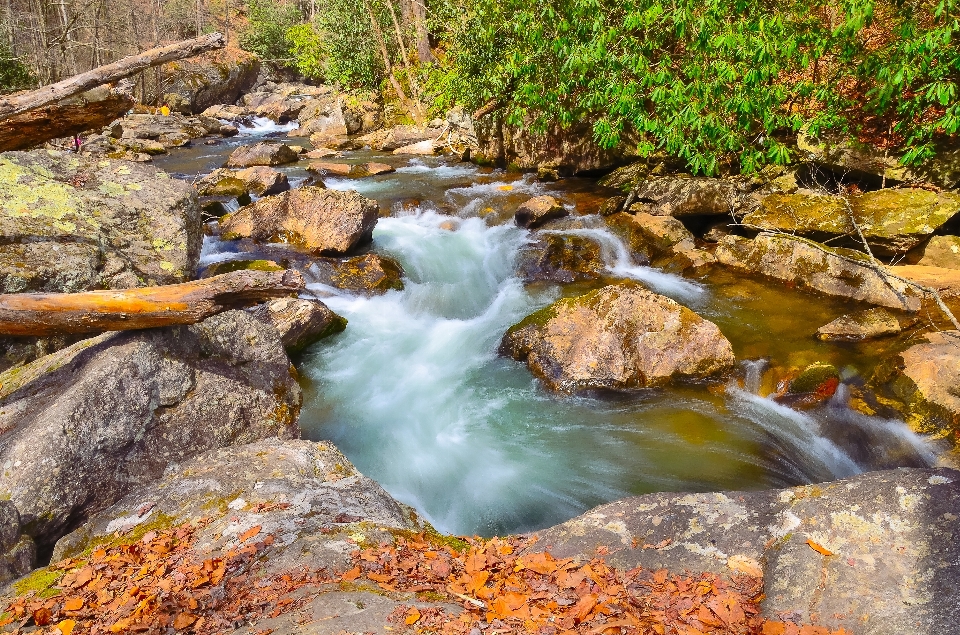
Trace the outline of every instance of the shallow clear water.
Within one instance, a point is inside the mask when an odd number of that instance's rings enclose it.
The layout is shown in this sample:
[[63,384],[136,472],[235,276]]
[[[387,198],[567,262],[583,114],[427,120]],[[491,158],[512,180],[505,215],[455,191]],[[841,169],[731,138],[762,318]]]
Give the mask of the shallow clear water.
[[[611,278],[635,278],[717,322],[744,363],[743,381],[720,386],[691,385],[623,394],[553,395],[542,389],[523,364],[496,356],[499,342],[508,327],[560,295],[586,291],[588,286],[523,285],[513,272],[517,252],[532,236],[506,220],[525,198],[546,192],[559,197],[575,213],[593,212],[605,194],[585,179],[544,185],[533,178],[434,159],[414,159],[357,152],[343,157],[351,163],[376,159],[398,166],[397,173],[359,180],[325,179],[326,187],[359,190],[392,214],[378,222],[372,248],[403,263],[406,289],[367,299],[314,285],[309,288],[350,322],[346,332],[314,345],[297,360],[306,387],[301,425],[309,438],[333,440],[361,470],[402,501],[413,506],[439,529],[462,534],[491,534],[535,529],[568,519],[590,507],[623,496],[648,492],[762,488],[833,479],[876,468],[932,463],[934,453],[900,422],[867,417],[846,408],[846,384],[832,401],[812,412],[796,412],[761,396],[770,390],[765,367],[802,367],[814,361],[834,362],[854,385],[897,340],[877,345],[834,345],[815,341],[812,332],[854,306],[719,272],[695,281],[635,264],[624,246],[597,217],[584,218],[583,229],[571,230],[600,242]],[[164,159],[166,169],[186,174],[216,167],[243,136],[217,148],[194,148]],[[208,237],[203,251],[206,263],[228,257],[232,247]],[[306,176],[301,167],[284,168],[293,179]]]

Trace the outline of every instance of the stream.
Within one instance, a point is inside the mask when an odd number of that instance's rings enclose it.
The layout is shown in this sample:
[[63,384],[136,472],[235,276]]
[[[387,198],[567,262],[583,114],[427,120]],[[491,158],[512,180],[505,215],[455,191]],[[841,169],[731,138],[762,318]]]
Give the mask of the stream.
[[[634,263],[627,248],[594,213],[609,193],[588,178],[541,183],[533,177],[431,157],[414,158],[356,151],[333,160],[354,163],[376,160],[396,166],[394,173],[362,179],[323,178],[328,189],[355,189],[390,213],[377,224],[370,250],[398,259],[405,271],[405,290],[367,298],[311,282],[307,289],[350,322],[345,332],[314,345],[296,359],[305,392],[300,424],[307,438],[332,440],[361,471],[443,531],[486,536],[539,529],[568,519],[596,505],[626,496],[661,491],[703,491],[779,487],[836,479],[875,469],[934,464],[936,451],[899,421],[866,416],[846,407],[849,391],[864,381],[881,358],[904,343],[899,339],[843,344],[818,342],[812,334],[818,327],[860,306],[842,300],[818,297],[718,270],[694,280]],[[511,222],[514,209],[527,198],[549,192],[583,220],[576,232],[601,244],[610,279],[634,278],[714,321],[733,344],[743,379],[715,388],[695,384],[617,394],[554,395],[541,387],[523,364],[497,356],[497,346],[508,327],[560,296],[581,293],[602,284],[525,284],[514,274],[517,253],[533,236]],[[820,360],[840,367],[844,381],[833,399],[811,411],[797,412],[765,397],[773,391],[764,369],[770,366],[801,367]],[[159,167],[189,181],[222,165],[233,148],[266,135],[282,137],[290,128],[260,121],[232,139],[176,150],[154,162]],[[200,266],[236,258],[255,258],[258,254],[207,236]],[[307,172],[296,166],[283,168],[294,187],[306,181]],[[290,139],[290,144],[309,145],[305,139]]]

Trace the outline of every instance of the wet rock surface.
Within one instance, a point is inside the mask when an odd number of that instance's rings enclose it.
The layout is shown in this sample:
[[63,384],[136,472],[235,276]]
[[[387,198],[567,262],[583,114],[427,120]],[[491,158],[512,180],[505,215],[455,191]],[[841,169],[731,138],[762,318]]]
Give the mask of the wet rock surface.
[[673,380],[706,378],[729,370],[735,362],[731,345],[716,326],[671,299],[652,293],[636,283],[621,283],[608,286],[580,297],[562,299],[529,316],[508,330],[501,344],[501,353],[526,362],[531,371],[553,390],[572,392],[588,389],[629,389],[662,385]]
[[400,263],[391,258],[375,254],[367,254],[351,258],[341,259],[327,258],[317,259],[305,274],[320,283],[340,289],[358,292],[369,295],[383,294],[391,290],[400,290],[404,288],[403,277],[404,273]]
[[870,382],[882,403],[891,406],[902,414],[908,425],[919,433],[931,435],[935,438],[950,438],[960,430],[960,398],[957,394],[956,386],[960,385],[960,331],[943,331],[926,334],[922,341],[887,359],[878,366]]
[[551,232],[540,232],[536,241],[522,248],[518,254],[517,265],[517,273],[525,282],[550,281],[561,283],[599,279],[606,269],[601,247],[597,242],[583,236]]
[[231,153],[227,161],[226,167],[233,168],[244,168],[254,166],[274,166],[297,162],[299,158],[298,152],[288,145],[281,143],[260,142],[255,144],[239,147]]
[[105,160],[52,151],[3,153],[0,159],[0,289],[5,293],[34,291],[72,292],[102,288],[121,288],[182,282],[192,278],[198,263],[201,239],[200,213],[193,187],[153,168],[125,161]]
[[515,214],[515,221],[518,226],[530,229],[541,226],[548,221],[565,216],[569,213],[557,199],[551,196],[545,195],[532,198],[520,205]]
[[668,216],[656,216],[643,212],[638,212],[633,214],[621,213],[610,214],[605,219],[609,227],[627,243],[635,254],[639,254],[655,264],[682,271],[689,269],[701,269],[715,263],[716,259],[711,253],[697,247],[694,235],[689,231],[679,219]]
[[199,196],[224,196],[237,197],[246,194],[253,194],[260,197],[279,193],[291,189],[286,174],[265,166],[257,166],[238,170],[231,170],[223,168],[215,170],[196,183]]
[[284,242],[319,254],[344,254],[359,244],[370,240],[379,215],[378,204],[352,191],[341,192],[328,190],[315,186],[308,186],[263,199],[242,208],[220,221],[221,236],[225,239],[250,238],[258,242]]
[[132,488],[161,477],[167,465],[213,448],[251,442],[264,437],[298,437],[297,418],[302,397],[277,330],[243,311],[227,311],[195,325],[109,334],[93,337],[0,376],[0,465],[0,494],[18,508],[25,532],[47,547],[90,514],[106,508]]
[[949,632],[960,619],[956,588],[960,572],[960,546],[954,538],[960,529],[960,472],[948,469],[902,469],[867,474],[826,484],[767,491],[696,494],[651,494],[610,503],[538,534],[537,549],[549,549],[556,557],[589,557],[600,546],[607,547],[606,561],[614,567],[700,571],[734,574],[745,563],[762,568],[765,584],[764,613],[770,617],[832,628],[842,627],[856,635],[891,635],[905,632],[929,635]]
[[783,281],[799,288],[818,291],[828,295],[846,297],[876,305],[912,312],[920,309],[922,295],[914,288],[894,279],[886,278],[871,267],[865,254],[850,250],[831,248],[802,238],[779,234],[762,233],[753,240],[733,235],[722,238],[716,251],[716,257],[719,262],[734,269]]
[[881,308],[876,308],[844,315],[818,329],[816,333],[817,338],[824,341],[858,341],[898,334],[903,330],[899,316],[891,311]]
[[346,327],[348,321],[331,310],[321,301],[296,298],[281,298],[260,305],[252,310],[252,314],[259,319],[271,325],[279,332],[282,343],[289,353],[298,353],[308,346],[327,337],[343,331]]

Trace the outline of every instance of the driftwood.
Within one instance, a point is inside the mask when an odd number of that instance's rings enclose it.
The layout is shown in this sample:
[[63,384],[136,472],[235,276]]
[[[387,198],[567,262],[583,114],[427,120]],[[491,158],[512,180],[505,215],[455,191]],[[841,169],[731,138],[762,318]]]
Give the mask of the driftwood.
[[222,48],[226,45],[224,37],[218,32],[193,39],[162,47],[155,48],[136,55],[127,57],[112,63],[35,90],[22,92],[0,98],[0,121],[5,121],[18,114],[46,106],[79,94],[101,85],[115,82],[132,76],[150,67],[194,56],[212,50]]
[[121,117],[134,106],[134,97],[123,89],[103,86],[68,100],[15,115],[6,120],[0,127],[0,151],[19,150],[37,146],[51,139],[76,135],[88,130],[101,128]]
[[267,272],[248,270],[240,270],[196,281],[172,285],[124,290],[94,291],[69,294],[45,293],[0,294],[0,334],[11,336],[37,336],[139,329],[181,324],[191,324],[228,309],[242,307],[293,294],[304,288],[304,280],[298,272],[291,270]]

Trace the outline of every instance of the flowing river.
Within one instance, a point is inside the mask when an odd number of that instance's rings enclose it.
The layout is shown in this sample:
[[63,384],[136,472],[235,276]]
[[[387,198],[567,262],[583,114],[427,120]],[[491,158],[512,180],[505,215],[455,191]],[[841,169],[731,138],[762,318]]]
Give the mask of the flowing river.
[[[627,249],[594,212],[608,193],[586,178],[541,184],[535,178],[437,158],[412,158],[358,151],[344,153],[343,162],[381,161],[398,167],[395,173],[362,179],[324,178],[327,188],[356,189],[390,213],[378,222],[370,250],[396,258],[404,268],[406,289],[372,297],[354,295],[314,283],[307,289],[350,321],[345,332],[316,344],[296,359],[306,395],[300,422],[306,437],[332,440],[358,467],[444,532],[489,535],[538,529],[570,518],[595,505],[629,495],[660,491],[699,491],[766,488],[829,480],[879,468],[931,465],[936,451],[898,421],[865,416],[846,407],[847,397],[885,354],[903,344],[898,339],[858,344],[824,344],[811,336],[818,327],[855,307],[852,303],[809,295],[717,270],[696,281],[633,263]],[[610,279],[633,278],[687,306],[719,325],[742,364],[742,379],[716,388],[693,385],[620,394],[555,395],[543,389],[523,364],[496,355],[506,328],[558,297],[588,290],[591,286],[525,285],[514,272],[518,252],[533,236],[512,222],[512,213],[525,199],[545,192],[555,196],[583,218],[575,232],[601,243]],[[841,367],[844,381],[834,399],[811,411],[799,412],[772,401],[765,368],[770,365],[800,367],[819,360]],[[261,122],[232,140],[180,150],[157,160],[158,166],[189,180],[222,165],[232,148],[266,134],[281,135],[288,129]],[[257,255],[211,237],[205,240],[201,264]],[[308,177],[301,167],[283,168],[295,187]]]

